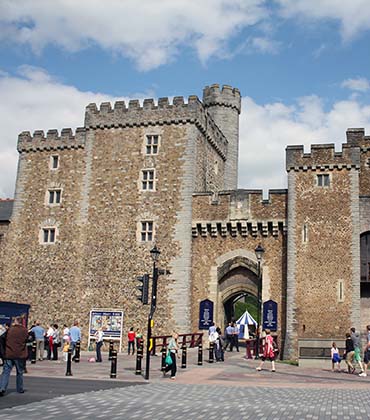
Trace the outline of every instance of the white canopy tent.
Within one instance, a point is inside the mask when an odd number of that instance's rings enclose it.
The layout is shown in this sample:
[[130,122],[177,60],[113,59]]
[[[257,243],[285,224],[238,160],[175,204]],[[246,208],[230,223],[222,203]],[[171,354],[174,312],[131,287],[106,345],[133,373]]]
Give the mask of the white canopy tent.
[[253,325],[257,328],[257,323],[247,310],[246,310],[242,316],[236,321],[236,323],[239,327],[239,338],[249,339],[249,330],[248,326]]

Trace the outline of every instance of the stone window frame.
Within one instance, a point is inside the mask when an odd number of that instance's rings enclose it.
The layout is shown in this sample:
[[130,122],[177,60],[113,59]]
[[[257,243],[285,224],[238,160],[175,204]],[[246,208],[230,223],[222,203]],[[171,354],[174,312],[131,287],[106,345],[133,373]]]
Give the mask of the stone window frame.
[[[316,174],[316,186],[320,188],[330,188],[332,182],[331,175],[327,173],[318,173],[320,174]],[[327,184],[326,182],[325,180],[327,180]]]
[[[42,226],[39,232],[39,243],[42,245],[54,245],[57,243],[57,239],[59,235],[59,231],[57,226],[55,225],[51,225],[53,226]],[[53,239],[52,241],[49,239]]]
[[343,279],[339,279],[337,283],[337,302],[340,303],[344,302],[345,298],[344,289],[344,281]]
[[52,154],[50,157],[49,164],[49,169],[53,171],[55,171],[59,169],[60,165],[60,155],[56,154]]
[[[56,207],[61,205],[62,201],[63,193],[63,189],[59,187],[49,187],[46,193],[45,201],[47,206],[52,207]],[[50,200],[53,195],[53,198],[51,203]],[[58,199],[58,192],[59,194],[59,202]]]
[[[141,170],[140,175],[140,190],[144,192],[151,192],[156,191],[156,180],[157,182],[156,176],[156,172],[155,168],[145,168]],[[149,176],[152,174],[152,177]]]
[[[144,152],[146,156],[157,156],[159,153],[159,151],[161,143],[161,135],[158,133],[146,133],[144,137]],[[156,144],[153,140],[156,139]]]
[[145,243],[151,243],[155,241],[155,224],[153,220],[146,219],[144,220],[140,220],[138,223],[138,238],[140,242]]

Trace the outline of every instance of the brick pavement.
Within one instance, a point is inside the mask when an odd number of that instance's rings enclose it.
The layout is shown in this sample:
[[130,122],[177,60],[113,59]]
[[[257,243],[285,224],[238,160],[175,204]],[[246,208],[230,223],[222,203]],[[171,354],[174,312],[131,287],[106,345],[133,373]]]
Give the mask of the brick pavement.
[[[183,419],[191,417],[195,419],[358,419],[370,419],[370,378],[362,378],[344,373],[334,373],[327,369],[304,369],[279,363],[275,374],[267,369],[261,372],[256,372],[257,361],[244,360],[241,353],[227,354],[225,363],[204,364],[200,367],[196,366],[196,351],[189,351],[189,367],[185,370],[180,368],[175,382],[163,377],[160,371],[160,357],[153,357],[150,384],[146,386],[137,386],[134,382],[146,382],[143,378],[134,374],[135,358],[124,355],[119,356],[117,380],[109,380],[109,363],[95,364],[87,362],[88,355],[83,353],[81,363],[72,365],[74,376],[69,380],[82,379],[104,379],[117,385],[122,380],[127,386],[132,380],[132,386],[66,396],[2,410],[0,419],[28,419],[39,418],[41,413],[44,419],[75,418],[143,419],[172,418]],[[30,367],[28,377],[65,375],[65,365],[46,361]]]

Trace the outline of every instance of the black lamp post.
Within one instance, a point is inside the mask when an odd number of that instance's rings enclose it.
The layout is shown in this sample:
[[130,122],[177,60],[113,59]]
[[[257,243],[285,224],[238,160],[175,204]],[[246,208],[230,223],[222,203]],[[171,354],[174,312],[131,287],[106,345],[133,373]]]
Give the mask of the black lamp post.
[[257,325],[256,334],[255,355],[255,359],[259,359],[259,346],[260,334],[261,312],[261,303],[262,285],[261,266],[261,262],[265,251],[261,244],[258,244],[256,248],[255,249],[255,254],[257,259],[258,271],[258,282],[257,305]]
[[153,248],[150,252],[153,262],[153,270],[152,287],[152,291],[150,312],[148,318],[147,341],[146,364],[145,380],[149,380],[150,362],[151,343],[152,331],[152,321],[156,306],[157,283],[158,281],[158,269],[156,265],[159,259],[160,251],[155,244]]

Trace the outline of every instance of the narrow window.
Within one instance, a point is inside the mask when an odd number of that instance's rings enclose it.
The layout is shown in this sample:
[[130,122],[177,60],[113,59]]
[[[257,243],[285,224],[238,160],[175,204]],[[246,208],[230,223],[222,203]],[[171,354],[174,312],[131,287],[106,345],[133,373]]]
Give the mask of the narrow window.
[[317,177],[317,185],[320,187],[329,187],[330,185],[330,178],[328,174],[318,174]]
[[302,230],[302,239],[303,243],[307,243],[308,241],[308,228],[307,224],[304,224]]
[[55,243],[55,239],[56,235],[55,236],[56,230],[55,228],[43,228],[42,231],[42,239],[43,243]]
[[155,155],[158,153],[159,141],[159,136],[157,135],[147,135],[146,138],[146,154],[149,155]]
[[59,156],[57,155],[52,155],[50,159],[50,169],[55,170],[59,168]]
[[142,173],[142,182],[141,180],[142,186],[142,190],[146,191],[150,191],[154,190],[154,181],[155,183],[154,176],[154,170],[143,170]]
[[61,204],[61,189],[52,189],[47,192],[49,192],[49,196],[48,203],[51,205]]
[[344,300],[344,281],[342,280],[338,280],[338,302],[343,302]]
[[144,242],[148,242],[153,240],[153,222],[151,221],[145,221],[141,222],[141,240]]

